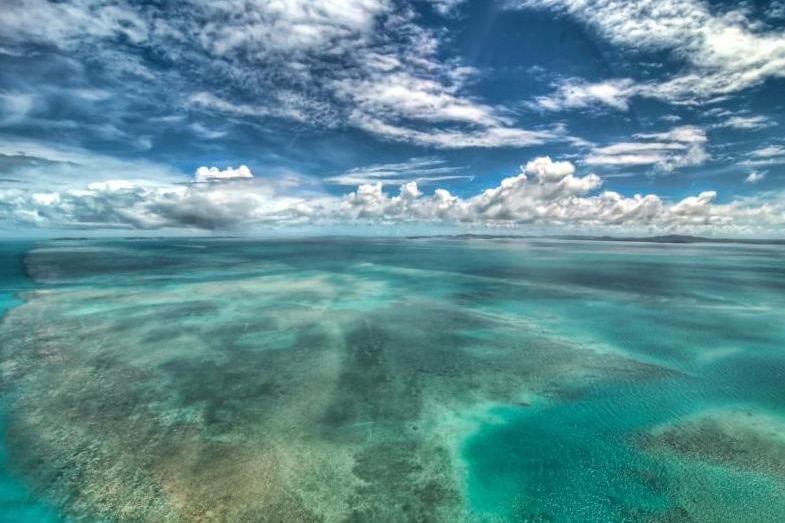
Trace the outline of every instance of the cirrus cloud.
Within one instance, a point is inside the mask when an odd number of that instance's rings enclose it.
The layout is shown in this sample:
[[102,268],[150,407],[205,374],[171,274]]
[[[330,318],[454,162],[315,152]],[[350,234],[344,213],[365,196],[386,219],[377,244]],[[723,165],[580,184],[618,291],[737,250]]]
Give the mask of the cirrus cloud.
[[632,166],[653,165],[669,172],[675,168],[701,164],[709,157],[704,148],[708,138],[703,130],[694,126],[680,126],[665,132],[649,133],[640,133],[633,135],[636,141],[628,142],[621,142],[601,147],[595,147],[584,159],[584,163],[591,165]]
[[769,78],[785,78],[785,31],[773,29],[748,17],[743,5],[717,12],[710,3],[699,0],[523,0],[514,4],[521,9],[548,10],[571,16],[595,29],[600,36],[619,47],[636,52],[669,52],[675,58],[685,63],[684,67],[669,77],[653,81],[636,81],[630,78],[615,78],[593,83],[575,79],[563,80],[552,95],[539,98],[536,103],[542,108],[550,110],[585,107],[591,104],[599,104],[627,111],[629,98],[636,96],[656,98],[679,104],[692,104],[730,95],[761,84]]

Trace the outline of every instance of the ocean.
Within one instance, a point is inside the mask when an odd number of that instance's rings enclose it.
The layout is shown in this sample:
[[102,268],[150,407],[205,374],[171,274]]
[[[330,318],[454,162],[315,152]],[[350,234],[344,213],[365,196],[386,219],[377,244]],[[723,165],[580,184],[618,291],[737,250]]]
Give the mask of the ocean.
[[389,239],[323,238],[291,240],[189,239],[0,242],[0,354],[1,386],[0,521],[389,521],[553,522],[784,521],[785,505],[785,245],[681,244],[532,239]]

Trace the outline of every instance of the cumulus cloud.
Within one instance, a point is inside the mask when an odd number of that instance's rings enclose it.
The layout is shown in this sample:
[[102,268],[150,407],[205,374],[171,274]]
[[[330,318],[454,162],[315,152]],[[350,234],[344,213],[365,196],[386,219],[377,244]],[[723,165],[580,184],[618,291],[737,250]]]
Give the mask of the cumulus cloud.
[[202,166],[197,168],[194,174],[194,182],[206,182],[248,178],[253,178],[253,175],[250,170],[246,165],[242,165],[236,169],[229,167],[223,170],[221,170],[216,167],[210,167]]
[[228,179],[220,184],[197,183],[160,186],[146,186],[138,183],[116,180],[58,192],[26,192],[22,189],[0,189],[0,216],[5,220],[45,227],[75,228],[193,228],[210,230],[328,224],[375,223],[437,223],[476,227],[557,227],[568,230],[663,232],[755,233],[777,231],[785,224],[785,199],[781,195],[742,199],[722,204],[717,203],[717,193],[708,190],[672,203],[655,194],[626,196],[610,190],[602,190],[603,180],[595,174],[578,175],[573,164],[541,156],[524,164],[519,173],[504,179],[498,185],[468,197],[459,197],[442,188],[425,195],[416,182],[402,183],[395,194],[385,193],[382,182],[363,184],[345,196],[332,196],[322,192],[297,194],[290,187],[259,178],[242,180]]
[[636,141],[628,142],[622,142],[600,147],[594,147],[584,159],[585,163],[591,165],[614,165],[618,166],[653,165],[667,171],[680,167],[702,164],[708,157],[704,147],[707,142],[705,132],[696,126],[680,126],[665,132],[653,133],[641,133],[633,135]]
[[613,191],[599,191],[603,181],[596,175],[576,176],[575,166],[568,162],[553,161],[548,157],[541,157],[524,164],[519,174],[502,180],[499,185],[468,198],[459,198],[440,188],[431,195],[422,195],[413,182],[401,187],[399,194],[390,196],[383,192],[381,184],[365,185],[342,199],[340,206],[332,208],[332,219],[354,220],[399,221],[426,220],[477,226],[536,226],[572,229],[637,231],[729,231],[734,232],[766,230],[785,220],[785,205],[780,198],[772,202],[744,201],[721,205],[715,203],[716,192],[708,191],[671,203],[654,194],[625,196]]
[[117,180],[109,183],[93,183],[82,189],[70,189],[58,193],[28,194],[19,189],[0,190],[0,216],[20,223],[45,227],[106,229],[111,228],[151,229],[190,228],[210,230],[235,228],[240,226],[280,224],[297,224],[300,217],[299,209],[302,199],[280,193],[276,187],[262,183],[250,187],[230,181],[220,185],[203,184],[152,186]]
[[528,175],[533,176],[541,183],[546,182],[557,182],[575,173],[575,167],[571,162],[565,161],[559,161],[555,162],[547,157],[540,157],[528,162],[523,169],[523,172]]
[[518,175],[504,179],[500,185],[465,199],[454,196],[444,189],[438,189],[430,196],[422,195],[415,182],[402,185],[398,195],[389,196],[384,193],[380,183],[363,185],[342,199],[341,204],[338,208],[338,216],[350,220],[373,218],[388,221],[443,221],[468,224],[495,224],[555,223],[567,218],[566,208],[577,198],[601,186],[601,180],[593,174],[582,177],[574,177],[574,166],[568,162],[554,162],[546,156],[527,163]]

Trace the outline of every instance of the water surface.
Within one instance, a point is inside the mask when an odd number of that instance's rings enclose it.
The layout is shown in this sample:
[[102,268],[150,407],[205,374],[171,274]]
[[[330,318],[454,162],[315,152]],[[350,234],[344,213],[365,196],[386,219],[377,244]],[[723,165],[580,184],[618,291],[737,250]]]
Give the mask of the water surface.
[[777,521],[785,519],[785,321],[785,251],[784,247],[505,240],[376,240],[323,239],[292,241],[191,240],[69,241],[3,246],[4,267],[24,267],[4,271],[4,316],[0,329],[4,402],[3,512],[28,511],[30,520],[54,519],[185,521]]

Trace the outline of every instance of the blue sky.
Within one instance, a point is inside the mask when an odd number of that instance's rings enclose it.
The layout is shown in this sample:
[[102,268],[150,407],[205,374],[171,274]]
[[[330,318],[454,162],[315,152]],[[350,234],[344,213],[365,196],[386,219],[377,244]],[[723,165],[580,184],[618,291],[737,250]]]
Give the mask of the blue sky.
[[0,20],[0,230],[8,232],[80,230],[251,231],[367,226],[372,230],[395,227],[505,228],[521,232],[558,231],[780,235],[785,215],[785,2],[514,0],[245,0],[131,2],[22,0],[4,8]]

